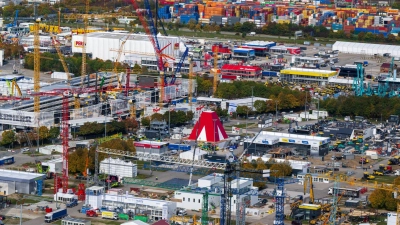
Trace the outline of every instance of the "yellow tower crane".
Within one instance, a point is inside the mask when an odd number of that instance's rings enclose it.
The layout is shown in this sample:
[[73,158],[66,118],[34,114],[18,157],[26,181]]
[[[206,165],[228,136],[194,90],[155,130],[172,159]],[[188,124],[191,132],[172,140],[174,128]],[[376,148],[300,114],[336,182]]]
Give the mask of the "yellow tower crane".
[[304,194],[306,194],[307,186],[308,182],[309,183],[310,195],[310,202],[311,204],[314,203],[314,197],[313,184],[312,179],[313,179],[311,174],[306,174],[304,177]]
[[213,53],[214,63],[213,74],[214,72],[213,89],[213,95],[215,95],[217,90],[218,80],[218,54],[219,48],[217,47],[215,47]]
[[[40,19],[36,19],[34,25],[34,80],[34,88],[33,86],[34,92],[40,92],[40,42],[39,29],[39,25]],[[38,96],[34,96],[34,112],[39,114],[40,110],[40,97]]]
[[122,85],[117,73],[118,73],[118,65],[122,54],[124,50],[124,46],[127,41],[131,35],[131,33],[129,33],[122,41],[120,46],[118,50],[117,51],[117,56],[114,62],[113,72],[113,76],[110,83],[111,88],[115,80],[115,77],[118,82],[117,87],[118,89],[122,88]]
[[89,0],[86,0],[85,3],[85,7],[84,26],[83,42],[82,49],[82,59],[81,78],[81,86],[83,86],[84,77],[86,76],[86,51],[87,33],[88,24],[89,8]]

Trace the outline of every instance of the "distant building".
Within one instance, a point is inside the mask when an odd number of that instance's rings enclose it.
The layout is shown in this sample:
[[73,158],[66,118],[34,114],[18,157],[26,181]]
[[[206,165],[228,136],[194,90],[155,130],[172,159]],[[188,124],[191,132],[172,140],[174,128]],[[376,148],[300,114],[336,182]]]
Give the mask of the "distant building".
[[26,172],[16,171],[12,170],[0,169],[0,193],[3,195],[7,195],[16,193],[23,194],[37,194],[39,188],[43,188],[42,184],[46,176],[45,174],[32,173]]

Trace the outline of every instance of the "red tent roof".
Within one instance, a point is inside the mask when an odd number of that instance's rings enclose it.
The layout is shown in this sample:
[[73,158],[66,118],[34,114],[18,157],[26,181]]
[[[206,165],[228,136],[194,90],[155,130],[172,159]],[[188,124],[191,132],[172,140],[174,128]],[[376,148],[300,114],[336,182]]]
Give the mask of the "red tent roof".
[[195,140],[207,142],[218,142],[227,139],[228,137],[224,128],[222,125],[216,112],[212,111],[203,111],[199,119],[196,123],[188,139],[191,140]]

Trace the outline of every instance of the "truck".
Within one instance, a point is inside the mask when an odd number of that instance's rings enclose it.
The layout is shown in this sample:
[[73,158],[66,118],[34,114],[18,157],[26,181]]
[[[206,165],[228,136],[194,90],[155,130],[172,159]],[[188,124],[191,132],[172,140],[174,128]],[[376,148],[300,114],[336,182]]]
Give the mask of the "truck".
[[119,219],[118,214],[119,213],[108,211],[103,211],[102,214],[101,213],[103,219],[108,219],[117,220]]
[[46,223],[50,223],[54,221],[58,220],[67,216],[68,215],[67,213],[67,209],[60,209],[55,211],[54,211],[46,214],[45,217],[44,222]]
[[262,77],[279,77],[280,75],[280,73],[276,71],[262,71]]
[[66,202],[66,207],[69,208],[70,208],[74,207],[78,205],[78,200],[77,199],[73,199],[73,200],[67,203]]
[[97,217],[98,215],[96,211],[94,210],[87,210],[86,212],[86,216],[89,217]]

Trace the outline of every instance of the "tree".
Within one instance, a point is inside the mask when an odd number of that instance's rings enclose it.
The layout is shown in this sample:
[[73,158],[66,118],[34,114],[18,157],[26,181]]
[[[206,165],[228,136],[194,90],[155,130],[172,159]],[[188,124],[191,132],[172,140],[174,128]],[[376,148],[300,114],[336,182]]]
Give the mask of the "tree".
[[254,103],[254,107],[257,112],[258,113],[260,114],[265,112],[267,108],[267,106],[266,101],[260,100],[256,100]]
[[43,141],[48,138],[49,138],[49,130],[46,126],[42,126],[40,127],[39,128],[39,139],[42,140],[42,145],[43,143]]
[[380,189],[376,189],[370,194],[369,199],[370,204],[371,202],[371,207],[377,209],[381,209],[385,208],[385,203],[387,195],[385,190]]
[[164,119],[162,114],[158,113],[155,113],[151,115],[151,120],[153,121],[154,120],[159,121],[163,121],[163,119]]
[[141,126],[147,127],[150,126],[150,118],[148,117],[143,117],[141,120]]
[[188,29],[193,30],[195,30],[197,24],[195,20],[193,19],[191,19],[188,23],[187,25]]
[[134,118],[128,117],[130,118],[128,118],[123,121],[125,126],[126,131],[128,132],[135,133],[137,130],[139,126],[139,125],[136,119]]
[[246,106],[237,106],[236,111],[237,114],[241,116],[246,116],[250,110],[250,108]]
[[267,169],[267,165],[266,167],[265,163],[261,158],[260,156],[256,161],[257,166],[256,169],[257,170],[263,170]]
[[49,138],[54,139],[58,138],[60,134],[60,129],[57,127],[51,127],[49,131]]
[[200,31],[202,28],[201,24],[199,22],[195,27],[195,31]]
[[270,168],[271,172],[271,176],[276,177],[280,177],[287,176],[291,175],[292,171],[292,169],[290,165],[286,163],[274,163]]
[[2,135],[1,145],[6,146],[10,145],[11,144],[16,140],[16,136],[14,131],[12,130],[7,130],[3,132]]

